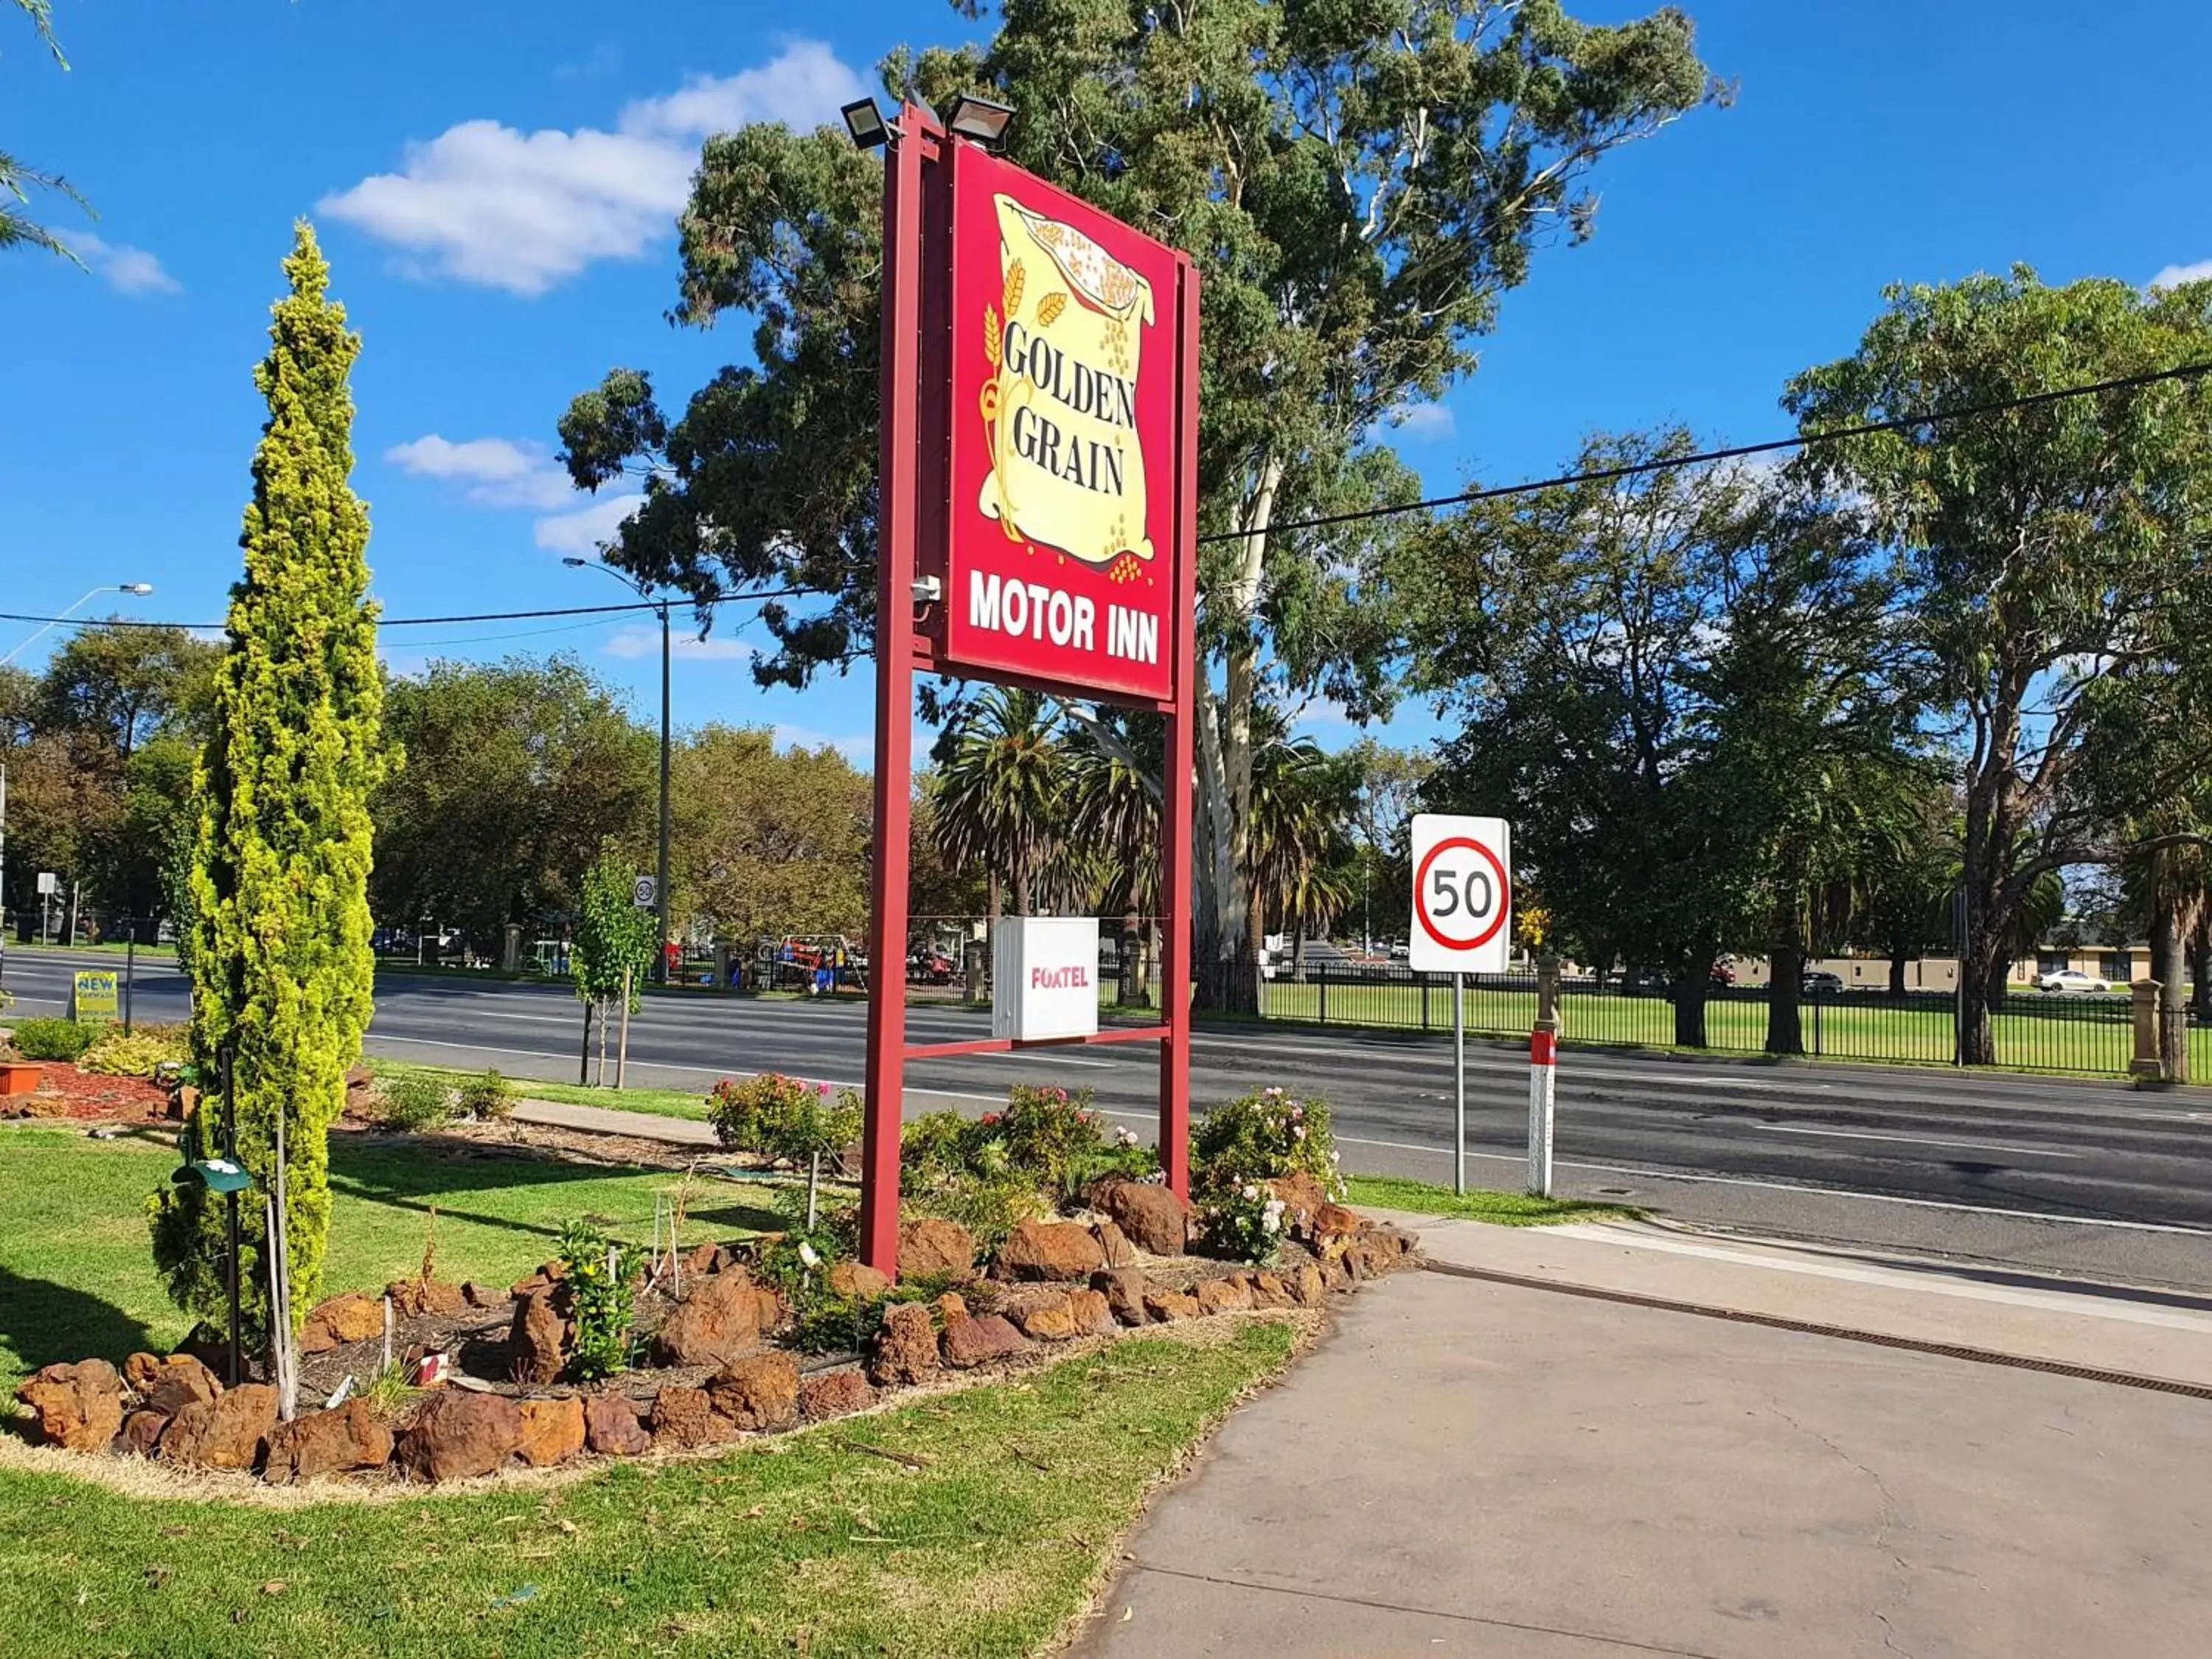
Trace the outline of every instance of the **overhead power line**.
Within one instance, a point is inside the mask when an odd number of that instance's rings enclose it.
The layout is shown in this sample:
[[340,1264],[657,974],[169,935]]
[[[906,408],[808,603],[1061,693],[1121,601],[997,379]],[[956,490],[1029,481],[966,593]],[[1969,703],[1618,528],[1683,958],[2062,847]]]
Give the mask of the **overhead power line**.
[[[2081,397],[2131,389],[2212,374],[2212,361],[1958,408],[1913,414],[1832,429],[1516,483],[1481,489],[1407,503],[1356,510],[1269,525],[1263,534],[1329,526],[1458,505],[1467,505],[1565,486],[1610,482],[1675,469],[1802,448],[1820,444],[2008,412]],[[1243,539],[1251,532],[1233,530],[1198,537],[1200,545]]]
[[[2010,412],[2063,401],[2212,374],[2212,360],[1970,405],[1909,414],[1845,427],[1468,491],[1413,501],[1271,524],[1264,534],[1331,526],[1488,501],[1584,483],[1614,482],[1671,470],[1796,450],[1817,445]],[[706,606],[821,594],[823,589],[794,587],[755,592],[723,592],[696,599],[672,594],[668,599],[438,617],[380,618],[379,627],[389,628],[612,615],[658,611],[662,604]],[[174,629],[189,632],[222,632],[227,624],[164,622],[119,617],[82,618],[0,612],[0,621],[85,628]],[[1252,532],[1228,530],[1196,538],[1200,545],[1242,539]]]
[[[379,618],[380,628],[441,625],[658,611],[664,600],[641,600],[594,606],[547,608],[501,612],[424,617]],[[0,612],[0,621],[90,628],[169,629],[189,632],[223,632],[228,625],[222,623],[198,623],[118,617],[61,617]],[[673,607],[742,604],[810,595],[820,590],[797,587],[749,592],[719,592],[701,599],[672,594],[665,602]]]

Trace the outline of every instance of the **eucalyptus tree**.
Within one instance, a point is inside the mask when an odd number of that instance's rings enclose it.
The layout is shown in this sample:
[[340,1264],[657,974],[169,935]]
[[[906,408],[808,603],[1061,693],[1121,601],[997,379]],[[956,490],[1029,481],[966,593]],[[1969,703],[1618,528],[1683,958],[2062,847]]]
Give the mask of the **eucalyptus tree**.
[[1856,832],[1855,796],[1899,758],[1911,723],[1886,619],[1893,593],[1882,562],[1829,502],[1736,469],[1676,465],[1697,448],[1688,432],[1593,439],[1571,471],[1651,467],[1633,479],[1590,479],[1479,504],[1443,523],[1397,573],[1413,641],[1413,681],[1462,720],[1422,789],[1427,805],[1499,812],[1515,822],[1516,877],[1540,890],[1562,935],[1637,969],[1656,969],[1673,988],[1677,1042],[1702,1047],[1711,966],[1723,952],[1783,951],[1780,1042],[1792,1041],[1796,969],[1834,896],[1820,891]]
[[1944,286],[1895,288],[1854,355],[1797,376],[1784,401],[1806,433],[1896,419],[1895,428],[1814,445],[1808,465],[1864,501],[1880,532],[1903,555],[1917,599],[1906,620],[1930,668],[1931,700],[1960,732],[1965,941],[1962,1057],[1976,1064],[1994,1060],[1990,1010],[2002,1000],[2015,920],[2044,878],[2072,865],[2109,862],[2118,854],[2109,815],[2081,776],[2095,710],[2113,693],[2169,661],[2171,616],[2212,582],[2212,376],[2170,379],[1942,422],[1911,421],[1917,414],[1973,409],[2212,362],[2212,282],[2153,293],[2101,278],[2051,288],[2025,267]]
[[[1547,243],[1584,241],[1596,223],[1591,173],[1609,155],[1726,94],[1697,58],[1691,20],[1671,6],[1612,27],[1580,23],[1555,0],[1371,0],[1345,6],[1220,0],[1135,7],[1122,0],[955,0],[967,18],[992,17],[988,38],[959,49],[895,52],[882,67],[888,90],[941,106],[956,93],[983,93],[1013,105],[1012,159],[1196,258],[1205,289],[1200,522],[1212,536],[1200,566],[1198,927],[1200,954],[1249,961],[1256,713],[1269,699],[1320,689],[1361,714],[1389,705],[1395,629],[1367,568],[1397,532],[1391,523],[1289,533],[1291,523],[1411,500],[1416,483],[1386,443],[1392,422],[1474,370],[1475,348]],[[641,472],[643,504],[619,532],[609,556],[631,574],[704,594],[728,585],[811,587],[817,602],[775,602],[763,618],[781,647],[755,663],[763,682],[796,684],[866,650],[874,625],[879,173],[839,134],[754,125],[708,141],[682,224],[683,278],[673,320],[702,326],[731,312],[753,316],[755,367],[725,368],[672,421],[642,373],[620,368],[574,401],[560,426],[571,477],[586,489]],[[1249,1005],[1257,981],[1248,973],[1221,977]]]

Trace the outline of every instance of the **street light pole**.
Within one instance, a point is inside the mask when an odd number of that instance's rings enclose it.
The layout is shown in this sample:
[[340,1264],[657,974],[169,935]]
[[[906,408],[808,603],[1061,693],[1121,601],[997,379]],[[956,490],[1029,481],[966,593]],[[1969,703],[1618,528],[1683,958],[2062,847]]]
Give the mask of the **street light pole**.
[[668,981],[666,949],[669,940],[669,876],[671,836],[671,623],[668,601],[663,597],[659,606],[661,633],[661,688],[659,788],[659,842],[655,893],[659,944],[656,952],[655,974],[665,985]]
[[643,584],[611,566],[568,555],[562,562],[570,568],[599,569],[611,575],[657,606],[661,632],[661,685],[659,740],[658,854],[655,883],[655,908],[659,937],[652,973],[658,982],[667,983],[666,948],[669,939],[669,873],[671,836],[670,786],[671,763],[671,629],[670,602],[665,597],[656,599]]
[[0,665],[9,662],[52,629],[67,619],[90,600],[104,592],[118,592],[143,598],[154,591],[151,584],[142,582],[101,584],[88,591],[53,618],[46,622],[0,658]]

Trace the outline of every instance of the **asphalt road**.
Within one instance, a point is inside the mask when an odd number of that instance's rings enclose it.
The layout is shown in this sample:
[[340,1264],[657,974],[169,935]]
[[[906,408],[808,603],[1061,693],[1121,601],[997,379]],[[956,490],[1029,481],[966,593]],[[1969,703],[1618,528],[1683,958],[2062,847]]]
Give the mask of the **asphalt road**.
[[[1619,1197],[1684,1222],[1958,1256],[2050,1272],[2212,1291],[2212,1091],[2139,1093],[2118,1083],[1569,1050],[1559,1066],[1556,1173],[1571,1195]],[[1452,1073],[1449,1038],[1334,1029],[1239,1026],[1198,1033],[1192,1087],[1196,1108],[1265,1083],[1328,1097],[1347,1169],[1449,1182]],[[629,1073],[634,1084],[702,1088],[720,1075],[769,1069],[856,1085],[863,1070],[864,1006],[672,995],[647,997],[630,1031]],[[380,979],[371,1054],[573,1082],[582,1032],[580,1009],[564,988],[392,974]],[[1133,1044],[922,1062],[910,1066],[908,1110],[988,1108],[1017,1079],[1048,1079],[1095,1091],[1097,1106],[1142,1130],[1157,1113],[1157,1049]],[[1472,1042],[1467,1054],[1471,1183],[1517,1188],[1523,1174],[1528,1067],[1517,1049]],[[9,953],[5,981],[22,1014],[61,1011],[71,960],[20,948]],[[143,1020],[183,1018],[184,984],[163,962],[141,967],[135,1008]],[[987,1035],[978,1014],[926,1005],[909,1011],[910,1042]]]

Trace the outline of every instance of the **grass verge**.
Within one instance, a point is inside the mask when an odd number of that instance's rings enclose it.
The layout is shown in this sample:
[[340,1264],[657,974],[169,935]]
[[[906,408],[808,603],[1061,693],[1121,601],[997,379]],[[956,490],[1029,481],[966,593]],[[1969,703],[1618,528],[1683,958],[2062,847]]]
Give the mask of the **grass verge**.
[[[1086,1605],[1117,1539],[1137,1517],[1147,1493],[1247,1391],[1279,1374],[1297,1346],[1294,1327],[1276,1322],[1224,1322],[1196,1340],[1133,1337],[1020,1381],[922,1401],[902,1409],[697,1462],[619,1465],[578,1482],[372,1504],[339,1502],[285,1510],[131,1497],[62,1476],[0,1469],[0,1655],[314,1653],[318,1654],[569,1659],[574,1654],[1022,1656],[1039,1651]],[[919,1469],[854,1448],[862,1444],[920,1461]]]
[[[647,1088],[593,1088],[509,1075],[519,1097],[623,1111],[703,1121],[708,1115],[703,1091]],[[434,1077],[455,1087],[483,1072],[374,1057],[366,1062],[378,1076],[422,1075]]]
[[[40,1364],[97,1355],[118,1361],[137,1349],[164,1350],[183,1337],[191,1322],[171,1304],[153,1268],[143,1204],[176,1164],[176,1153],[160,1139],[130,1138],[104,1142],[47,1128],[0,1128],[0,1400]],[[665,1172],[559,1162],[477,1142],[347,1133],[331,1137],[332,1222],[324,1293],[375,1289],[420,1269],[435,1206],[436,1270],[441,1279],[510,1284],[547,1257],[562,1223],[588,1212],[623,1239],[649,1237],[656,1194],[671,1191],[680,1178]],[[777,1226],[763,1189],[707,1178],[693,1184],[686,1242]]]
[[1592,1202],[1475,1189],[1459,1195],[1448,1188],[1394,1176],[1355,1176],[1347,1177],[1349,1201],[1352,1206],[1400,1210],[1509,1226],[1533,1226],[1630,1217],[1640,1213],[1631,1207]]

